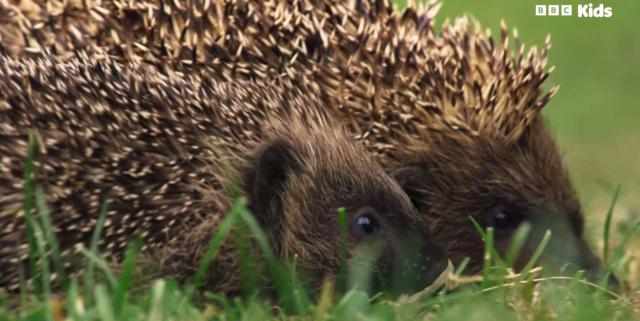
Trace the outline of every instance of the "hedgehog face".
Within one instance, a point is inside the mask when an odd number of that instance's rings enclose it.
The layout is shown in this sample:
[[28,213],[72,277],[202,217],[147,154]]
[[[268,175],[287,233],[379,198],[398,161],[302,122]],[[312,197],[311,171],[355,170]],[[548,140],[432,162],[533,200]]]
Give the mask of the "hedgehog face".
[[361,154],[351,158],[346,147],[336,152],[322,150],[327,146],[316,145],[316,153],[307,153],[285,142],[268,143],[257,156],[256,172],[252,175],[249,198],[253,211],[271,237],[274,246],[281,256],[289,258],[297,256],[297,264],[305,278],[313,284],[325,278],[337,275],[341,264],[341,240],[338,210],[344,208],[347,214],[347,245],[349,265],[360,279],[358,286],[367,290],[384,291],[391,294],[412,293],[423,289],[444,272],[448,261],[440,247],[435,244],[428,233],[420,226],[420,217],[407,196],[396,182],[372,162],[366,160]]
[[450,139],[438,143],[443,147],[424,152],[415,162],[416,167],[407,167],[397,171],[399,183],[404,186],[417,207],[425,216],[428,226],[453,261],[458,263],[466,256],[472,260],[467,272],[474,273],[481,269],[483,260],[483,243],[469,218],[470,215],[485,228],[492,227],[495,232],[496,248],[504,255],[508,250],[515,232],[521,224],[528,223],[532,227],[529,237],[515,263],[515,268],[523,268],[547,230],[552,232],[551,242],[539,263],[555,270],[566,269],[569,273],[583,268],[594,277],[602,273],[602,267],[583,239],[583,218],[580,206],[554,141],[542,120],[535,120],[519,141],[511,144],[503,143],[495,137],[476,136],[472,141]]

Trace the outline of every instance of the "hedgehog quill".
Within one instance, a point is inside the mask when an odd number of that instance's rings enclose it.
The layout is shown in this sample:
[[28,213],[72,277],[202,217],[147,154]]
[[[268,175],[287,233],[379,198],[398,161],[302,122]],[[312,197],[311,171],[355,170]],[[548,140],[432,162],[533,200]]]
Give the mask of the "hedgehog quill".
[[[159,65],[169,64],[181,70],[232,79],[265,79],[284,74],[303,79],[316,89],[331,111],[389,172],[398,173],[405,188],[423,216],[425,227],[431,230],[456,264],[468,256],[471,260],[467,273],[476,273],[482,268],[484,244],[467,217],[472,216],[483,226],[496,229],[496,246],[504,254],[517,227],[526,221],[532,225],[532,233],[515,265],[522,268],[547,228],[553,231],[552,243],[540,262],[558,269],[569,263],[569,272],[585,268],[591,277],[599,277],[604,270],[584,240],[582,211],[554,140],[540,112],[556,91],[556,86],[545,93],[543,86],[552,69],[546,66],[549,41],[541,48],[524,48],[515,32],[512,38],[503,25],[498,38],[465,16],[445,23],[435,32],[434,20],[440,4],[432,2],[398,11],[387,1],[253,1],[219,0],[215,1],[98,1],[91,7],[69,4],[52,14],[40,9],[11,8],[0,34],[24,36],[3,43],[4,50],[19,55],[30,55],[44,48],[53,48],[61,55],[70,55],[76,48],[105,52],[119,59],[147,61]],[[59,21],[53,25],[42,21]]]
[[[35,161],[34,181],[44,189],[63,255],[72,256],[81,244],[88,246],[102,200],[110,200],[104,235],[99,246],[108,259],[118,262],[132,237],[143,237],[145,257],[150,266],[159,266],[163,275],[183,279],[193,274],[211,236],[230,205],[229,186],[238,185],[250,208],[267,233],[276,253],[285,258],[297,257],[298,266],[312,281],[338,274],[340,263],[337,209],[343,206],[348,214],[348,248],[357,261],[357,249],[366,245],[385,253],[375,260],[372,270],[388,280],[383,284],[402,284],[410,287],[389,289],[391,293],[413,293],[426,287],[446,269],[447,261],[442,251],[419,225],[419,215],[400,186],[335,124],[321,113],[301,112],[306,107],[319,103],[310,92],[297,89],[289,81],[268,85],[258,82],[227,83],[178,73],[160,74],[151,66],[133,63],[119,64],[109,58],[82,56],[63,62],[49,56],[19,60],[0,57],[0,249],[1,287],[17,289],[19,268],[26,262],[28,248],[25,237],[22,168],[29,132],[34,131],[40,142]],[[233,250],[227,247],[222,250],[208,274],[206,288],[233,294],[240,290],[238,269]]]

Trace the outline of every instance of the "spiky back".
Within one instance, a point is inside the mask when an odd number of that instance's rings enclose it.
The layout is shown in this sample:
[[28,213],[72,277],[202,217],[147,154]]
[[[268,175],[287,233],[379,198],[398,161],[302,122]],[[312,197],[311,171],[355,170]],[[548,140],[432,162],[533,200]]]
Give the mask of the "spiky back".
[[[237,82],[232,84],[178,73],[160,73],[154,67],[136,63],[120,64],[108,58],[82,56],[64,62],[48,56],[35,59],[13,59],[0,56],[0,271],[0,287],[17,287],[19,267],[25,262],[28,250],[26,242],[23,204],[24,198],[24,165],[29,135],[33,134],[38,140],[34,177],[35,183],[42,188],[51,210],[54,227],[66,258],[76,253],[80,244],[88,246],[101,206],[109,199],[108,213],[100,248],[107,257],[117,260],[132,237],[143,237],[146,249],[174,243],[186,232],[203,222],[214,228],[228,209],[230,198],[226,190],[235,173],[247,167],[249,154],[261,141],[273,137],[295,141],[305,154],[317,153],[321,159],[328,152],[315,150],[301,141],[324,140],[340,141],[339,132],[328,129],[326,136],[311,138],[325,125],[322,116],[306,113],[295,122],[281,121],[280,117],[295,117],[290,111],[317,104],[313,97],[285,82],[275,85]],[[358,160],[362,158],[345,143],[335,153],[346,159],[354,155]],[[323,148],[332,149],[331,141],[326,141]]]
[[[53,14],[42,11],[28,19],[19,19],[27,39],[20,49],[27,53],[52,44],[60,53],[76,48],[104,49],[112,55],[134,60],[143,59],[158,64],[171,63],[189,72],[202,72],[233,79],[241,77],[266,79],[281,74],[303,77],[316,86],[332,109],[370,149],[393,158],[440,137],[464,139],[478,135],[491,136],[508,143],[518,140],[555,92],[555,88],[544,95],[542,85],[549,73],[545,66],[548,41],[542,50],[531,48],[527,54],[515,34],[515,53],[509,45],[509,38],[503,25],[499,41],[495,41],[487,30],[465,17],[444,24],[439,32],[434,32],[433,21],[440,4],[431,3],[400,12],[392,8],[388,1],[260,1],[219,0],[215,1],[98,1],[87,7],[71,4]],[[52,18],[56,22],[55,31],[40,23]]]

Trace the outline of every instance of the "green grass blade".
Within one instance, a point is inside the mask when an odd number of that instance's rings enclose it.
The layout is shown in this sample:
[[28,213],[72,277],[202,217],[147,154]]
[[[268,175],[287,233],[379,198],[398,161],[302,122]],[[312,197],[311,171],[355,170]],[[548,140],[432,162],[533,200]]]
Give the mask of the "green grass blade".
[[162,280],[158,280],[153,286],[151,292],[151,308],[149,314],[148,321],[163,321],[164,308],[163,301],[165,294],[165,287],[166,283]]
[[29,134],[29,139],[27,153],[24,168],[24,210],[26,225],[26,236],[29,249],[29,255],[28,259],[29,263],[29,272],[27,278],[35,276],[37,269],[37,247],[35,238],[33,225],[34,221],[32,213],[33,207],[34,185],[33,177],[34,171],[35,152],[37,147],[37,141],[34,134]]
[[624,234],[622,242],[619,243],[615,250],[611,261],[609,265],[609,269],[614,268],[617,264],[619,260],[621,260],[624,255],[624,250],[629,242],[637,231],[640,229],[640,221],[638,221]]
[[103,321],[116,321],[115,315],[113,310],[113,306],[110,299],[108,292],[102,284],[99,284],[95,289],[95,299],[97,311],[100,317],[99,319]]
[[483,241],[486,237],[486,233],[485,231],[479,223],[471,216],[469,216],[469,219],[478,233],[480,234],[483,239]]
[[238,255],[238,261],[240,276],[242,290],[246,297],[250,297],[256,294],[259,288],[258,283],[259,272],[258,269],[258,263],[253,253],[251,239],[251,233],[246,225],[236,225],[234,232],[234,242]]
[[486,231],[486,236],[484,242],[483,270],[483,274],[482,287],[485,288],[489,285],[491,278],[491,269],[493,265],[492,258],[492,250],[494,247],[493,239],[494,241],[494,232],[493,228],[488,228]]
[[20,287],[19,291],[20,303],[20,307],[21,311],[23,311],[27,309],[28,297],[27,280],[26,282],[25,272],[22,266],[21,266],[18,272],[19,272],[19,279]]
[[607,212],[603,229],[604,244],[603,251],[603,257],[604,265],[607,266],[609,265],[609,252],[610,232],[610,228],[613,212],[618,199],[620,192],[622,186],[618,185],[613,195],[612,201]]
[[508,250],[507,249],[507,254],[505,260],[508,267],[513,267],[513,264],[520,254],[529,234],[531,230],[531,226],[527,221],[519,226],[515,233]]
[[117,288],[114,295],[114,311],[116,316],[120,317],[133,276],[138,256],[142,247],[142,240],[136,240],[129,245],[125,253],[124,261],[123,262]]
[[35,193],[36,205],[44,234],[45,238],[50,250],[51,256],[51,260],[53,261],[56,272],[60,280],[60,285],[65,289],[67,285],[67,280],[58,241],[56,237],[48,206],[47,206],[44,194],[41,188],[36,187]]
[[40,274],[41,278],[41,287],[44,301],[46,304],[46,317],[48,321],[53,321],[53,314],[51,308],[51,280],[50,267],[48,259],[46,243],[43,233],[42,229],[37,222],[32,222],[33,233],[36,243],[40,265],[41,270]]
[[[89,250],[93,256],[97,257],[98,253],[98,248],[100,241],[101,235],[105,224],[108,211],[108,200],[105,200],[101,206],[101,207],[91,239]],[[87,264],[87,269],[85,277],[85,285],[87,290],[86,294],[92,293],[95,286],[95,277],[94,273],[95,265],[96,260],[89,260]]]
[[277,259],[270,246],[267,236],[253,216],[245,209],[238,212],[243,221],[249,228],[255,237],[259,247],[269,265],[279,297],[284,301],[285,305],[294,310],[298,314],[307,314],[310,310],[311,302],[309,298],[303,290],[299,282],[291,284],[287,271],[286,267]]
[[[507,265],[493,245],[490,248],[491,257],[497,266],[498,265],[503,266],[507,266]],[[477,232],[480,234],[483,240],[486,244],[487,234],[486,232],[479,223],[471,216],[469,216],[469,218]]]
[[456,269],[454,275],[458,276],[462,275],[470,262],[470,258],[469,257],[465,257]]
[[48,257],[46,251],[46,244],[41,227],[31,218],[32,222],[31,225],[33,229],[33,235],[36,243],[36,247],[38,258],[40,262],[41,268],[41,273],[40,271],[42,282],[41,284],[43,292],[46,296],[50,295],[50,277]]
[[337,289],[340,293],[346,291],[346,285],[347,263],[347,241],[348,231],[347,216],[346,211],[343,207],[338,210],[339,233],[340,241],[340,268],[338,276],[337,285]]
[[580,281],[585,279],[585,270],[579,270],[574,274],[570,283],[569,287],[574,289],[579,285],[581,284]]
[[636,232],[640,227],[640,221],[638,221],[629,229],[625,233],[621,242],[617,245],[611,258],[605,266],[607,270],[604,276],[601,281],[600,285],[606,287],[606,284],[611,276],[613,275],[614,270],[624,259],[625,248],[626,248],[628,243],[629,243]]
[[233,306],[229,299],[224,294],[207,292],[204,295],[206,299],[216,303],[221,306],[224,313],[221,315],[225,315],[224,320],[228,320],[233,321],[240,319],[236,312],[238,312]]
[[246,201],[241,198],[234,202],[230,211],[220,224],[216,232],[209,241],[206,252],[201,259],[196,273],[191,284],[195,289],[199,288],[204,280],[205,276],[210,265],[214,259],[227,236],[235,225],[240,213],[245,207],[244,205]]
[[[80,248],[80,253],[84,255],[88,260],[88,265],[90,264],[95,270],[95,267],[99,268],[106,278],[106,280],[111,289],[116,289],[118,285],[118,281],[114,274],[109,265],[99,254],[95,254],[94,252],[86,250],[85,248]],[[94,274],[92,274],[90,278],[88,276],[87,279],[93,284],[95,284]]]
[[543,253],[547,246],[551,238],[552,234],[550,230],[547,230],[544,235],[543,238],[537,247],[527,263],[520,272],[520,273],[516,279],[516,285],[523,280],[534,266]]
[[335,320],[368,320],[368,315],[371,309],[371,305],[369,301],[369,296],[365,292],[357,290],[350,290],[344,295],[336,305],[333,312]]
[[[350,291],[357,290],[369,293],[372,288],[371,284],[373,278],[377,260],[380,258],[382,249],[378,246],[372,246],[366,243],[358,246],[354,251],[354,263],[349,265],[348,276],[349,276],[346,291]],[[382,288],[394,286],[396,284],[390,284],[388,285],[381,281],[379,284]],[[403,286],[398,284],[400,289]]]
[[81,303],[78,291],[78,284],[74,278],[70,283],[67,293],[67,310],[71,320],[81,320],[82,311],[80,310],[83,309],[79,306]]

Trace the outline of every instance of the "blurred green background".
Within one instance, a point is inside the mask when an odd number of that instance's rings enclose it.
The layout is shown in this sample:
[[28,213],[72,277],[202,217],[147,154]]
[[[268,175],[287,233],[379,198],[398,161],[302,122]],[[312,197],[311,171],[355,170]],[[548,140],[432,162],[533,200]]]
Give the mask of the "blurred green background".
[[[517,28],[523,41],[527,46],[543,44],[546,36],[551,33],[552,45],[549,62],[557,67],[547,83],[547,87],[560,83],[560,91],[546,107],[544,113],[556,135],[587,213],[593,217],[588,224],[591,231],[600,232],[599,223],[606,212],[617,185],[621,185],[622,190],[614,214],[619,226],[640,218],[640,88],[640,1],[634,0],[602,1],[573,1],[527,0],[523,1],[471,0],[441,0],[443,4],[436,20],[438,28],[446,19],[469,14],[491,29],[493,35],[498,35],[500,20],[504,20],[509,28]],[[577,4],[601,4],[612,7],[614,16],[608,18],[577,18]],[[567,17],[558,16],[550,17],[535,16],[535,4],[573,4],[573,16]],[[399,6],[404,6],[404,1],[398,1]]]

